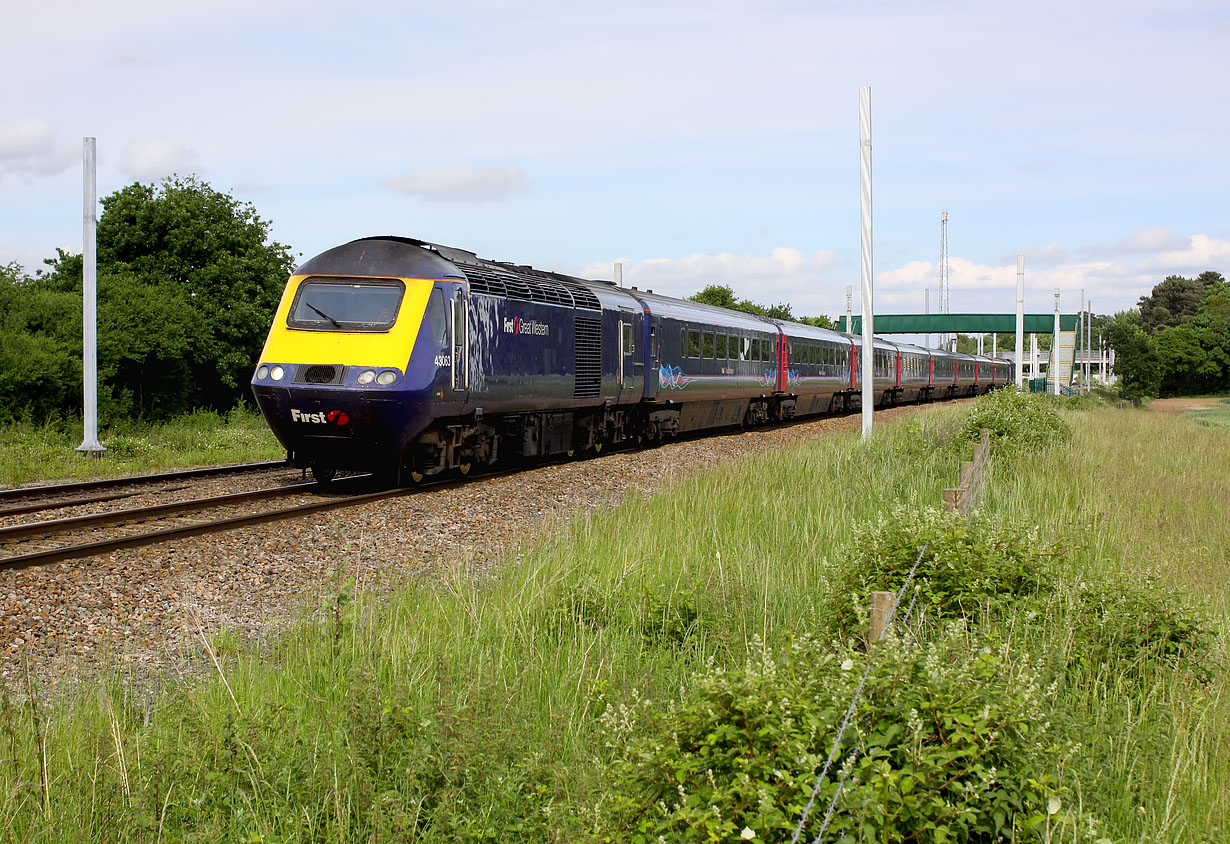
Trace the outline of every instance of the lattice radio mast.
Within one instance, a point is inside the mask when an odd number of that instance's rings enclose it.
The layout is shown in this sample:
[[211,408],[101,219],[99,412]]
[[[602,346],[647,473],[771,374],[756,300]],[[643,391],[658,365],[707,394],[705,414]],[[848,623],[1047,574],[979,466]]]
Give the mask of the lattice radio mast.
[[[940,268],[939,312],[945,315],[949,314],[949,290],[950,274],[948,240],[947,228],[948,224],[948,212],[941,211]],[[949,335],[944,334],[941,339],[942,343],[946,346],[949,341]]]

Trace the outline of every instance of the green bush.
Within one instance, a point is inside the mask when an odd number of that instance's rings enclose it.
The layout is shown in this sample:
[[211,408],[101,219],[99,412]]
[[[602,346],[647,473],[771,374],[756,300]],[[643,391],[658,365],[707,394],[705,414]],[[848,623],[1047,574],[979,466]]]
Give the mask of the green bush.
[[[1000,610],[1028,596],[1048,590],[1054,574],[1054,554],[1042,547],[1037,535],[1022,526],[986,519],[967,521],[959,514],[930,507],[899,507],[882,516],[877,522],[857,528],[851,559],[835,571],[828,613],[834,632],[849,633],[859,622],[860,609],[873,591],[898,591],[926,545],[914,582],[918,603],[915,613],[925,613],[934,619],[973,615],[980,610]],[[906,605],[915,593],[911,590],[902,599]]]
[[1009,387],[994,391],[978,399],[954,439],[954,444],[962,453],[979,440],[983,428],[990,429],[992,446],[1018,451],[1037,451],[1052,445],[1068,441],[1072,434],[1071,428],[1061,417],[1052,398],[1046,395],[1026,393]]
[[1183,595],[1149,579],[1140,586],[1120,581],[1084,582],[1076,585],[1076,610],[1065,626],[1068,633],[1067,654],[1076,666],[1092,672],[1105,672],[1111,675],[1150,678],[1157,669],[1169,672],[1182,669],[1201,682],[1209,681],[1216,669],[1214,629],[1203,615],[1189,606]]
[[[850,773],[825,840],[881,842],[1037,840],[1034,831],[1061,808],[1053,771],[1076,749],[1061,742],[1051,704],[1054,688],[1045,688],[1034,665],[1007,648],[974,641],[960,625],[949,628],[924,647],[907,647],[891,638],[880,647],[854,724],[842,738],[842,757],[820,788],[803,831],[807,841],[816,836],[836,788],[839,768]],[[602,716],[612,757],[609,775],[611,798],[600,840],[636,842],[787,841],[798,824],[868,657],[859,650],[835,651],[803,638],[782,658],[765,649],[754,652],[744,666],[729,671],[714,667],[696,677],[682,697],[666,703],[643,699],[608,709]]]

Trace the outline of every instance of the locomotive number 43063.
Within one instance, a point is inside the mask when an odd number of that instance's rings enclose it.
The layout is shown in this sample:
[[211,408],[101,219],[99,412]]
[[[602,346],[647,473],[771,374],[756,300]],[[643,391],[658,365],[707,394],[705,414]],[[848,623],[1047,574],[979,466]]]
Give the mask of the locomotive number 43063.
[[436,355],[434,359],[434,365],[438,367],[445,367],[451,365],[451,355]]

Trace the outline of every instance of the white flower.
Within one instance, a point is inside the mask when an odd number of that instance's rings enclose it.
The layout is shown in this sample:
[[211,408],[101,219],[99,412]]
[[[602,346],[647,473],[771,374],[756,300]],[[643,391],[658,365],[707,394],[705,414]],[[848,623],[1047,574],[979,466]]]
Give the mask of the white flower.
[[846,658],[841,664],[841,669],[844,671],[848,671],[852,669],[854,665],[854,661],[850,658]]
[[740,835],[742,839],[748,840],[752,839],[756,837],[756,833],[749,827],[745,826],[742,831]]

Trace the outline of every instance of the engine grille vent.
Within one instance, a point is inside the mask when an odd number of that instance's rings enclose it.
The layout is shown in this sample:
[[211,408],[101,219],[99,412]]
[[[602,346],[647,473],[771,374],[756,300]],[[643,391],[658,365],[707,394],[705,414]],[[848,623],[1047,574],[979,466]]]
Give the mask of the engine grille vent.
[[333,365],[311,365],[306,367],[302,367],[298,370],[296,379],[299,383],[312,384],[334,384],[341,383],[344,367]]
[[595,398],[599,396],[602,370],[602,328],[600,319],[577,316],[575,320],[575,369],[574,398]]
[[482,294],[580,309],[600,310],[598,298],[589,290],[581,285],[558,276],[554,276],[525,268],[496,269],[488,266],[479,267],[464,264],[463,268],[473,292]]

